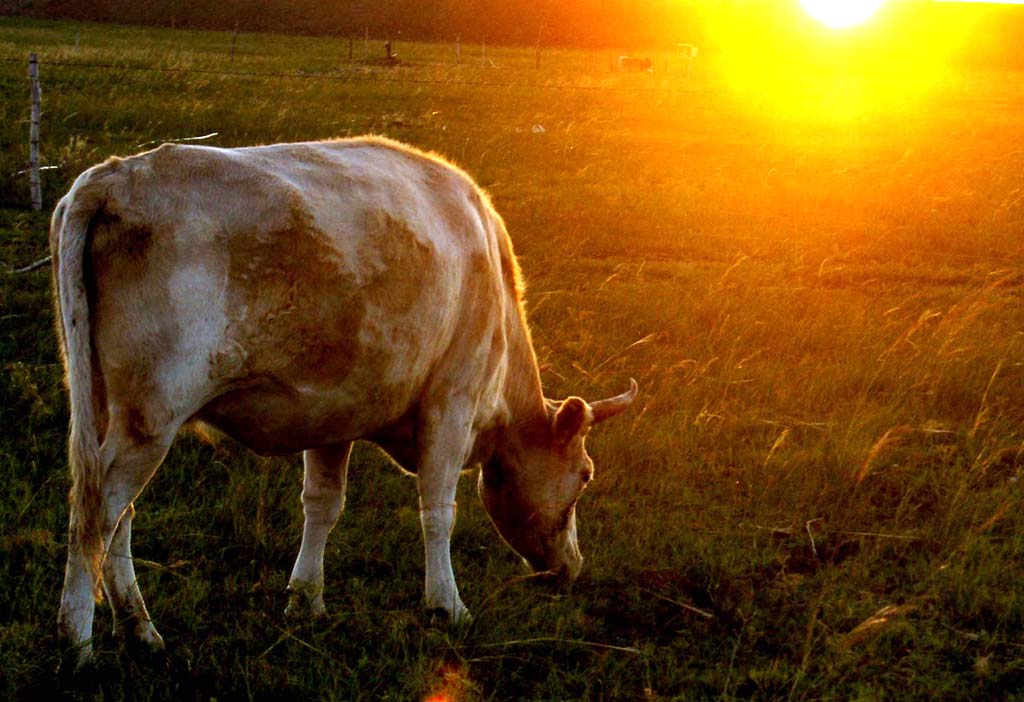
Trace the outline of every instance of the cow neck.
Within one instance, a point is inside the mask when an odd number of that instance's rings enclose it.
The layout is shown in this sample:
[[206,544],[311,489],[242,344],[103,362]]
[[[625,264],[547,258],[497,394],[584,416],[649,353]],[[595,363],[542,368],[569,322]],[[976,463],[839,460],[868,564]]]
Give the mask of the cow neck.
[[518,426],[540,420],[546,423],[546,409],[539,372],[528,326],[521,305],[517,303],[511,306],[506,317],[506,332],[509,366],[505,381],[504,398],[509,413],[508,422],[509,426]]

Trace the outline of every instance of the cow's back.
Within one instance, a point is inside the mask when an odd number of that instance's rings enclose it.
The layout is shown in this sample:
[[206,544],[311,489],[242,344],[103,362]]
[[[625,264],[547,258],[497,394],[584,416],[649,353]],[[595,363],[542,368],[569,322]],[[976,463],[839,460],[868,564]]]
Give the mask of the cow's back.
[[486,343],[508,292],[494,226],[498,221],[483,196],[462,173],[433,158],[383,140],[369,139],[232,149],[172,146],[104,166],[110,198],[93,226],[95,338],[102,374],[112,400],[123,403],[146,395],[162,399],[166,407],[146,407],[146,416],[189,414],[217,426],[260,452],[287,452],[367,435],[409,414],[440,363],[461,350],[456,337],[470,333]]

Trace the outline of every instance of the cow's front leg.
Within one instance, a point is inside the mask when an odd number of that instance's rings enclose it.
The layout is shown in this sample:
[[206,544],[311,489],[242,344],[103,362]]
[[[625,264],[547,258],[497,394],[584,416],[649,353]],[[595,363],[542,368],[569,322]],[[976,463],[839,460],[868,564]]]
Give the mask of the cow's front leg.
[[348,462],[352,444],[345,443],[304,452],[304,479],[302,497],[304,516],[303,538],[289,583],[289,602],[285,612],[287,616],[299,617],[304,616],[319,617],[324,615],[323,589],[324,581],[323,564],[325,545],[330,532],[344,508]]
[[469,621],[470,615],[459,595],[451,563],[450,540],[456,516],[456,492],[458,479],[470,450],[472,426],[471,411],[448,410],[443,417],[437,410],[427,410],[420,445],[421,459],[418,472],[420,516],[425,548],[425,599],[428,610],[444,610],[452,622],[459,623]]

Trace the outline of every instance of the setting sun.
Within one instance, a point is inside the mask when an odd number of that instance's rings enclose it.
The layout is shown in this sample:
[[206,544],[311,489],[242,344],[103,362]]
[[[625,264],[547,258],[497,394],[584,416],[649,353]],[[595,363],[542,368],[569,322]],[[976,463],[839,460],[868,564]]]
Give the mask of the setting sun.
[[843,28],[862,23],[871,17],[885,0],[801,0],[801,4],[810,15],[827,26],[834,28]]

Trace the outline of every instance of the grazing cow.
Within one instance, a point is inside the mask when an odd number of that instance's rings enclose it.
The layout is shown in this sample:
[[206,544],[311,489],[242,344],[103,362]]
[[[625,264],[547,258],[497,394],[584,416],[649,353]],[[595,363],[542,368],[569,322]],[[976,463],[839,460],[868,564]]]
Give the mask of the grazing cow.
[[55,209],[50,230],[60,334],[71,404],[69,459],[72,475],[69,551],[59,618],[59,634],[81,664],[90,658],[94,606],[102,584],[114,612],[116,632],[162,648],[140,593],[129,550],[133,503],[155,472],[180,428],[191,421],[210,424],[262,455],[304,452],[303,537],[289,584],[289,614],[321,615],[325,539],[343,509],[347,462],[353,440],[372,439],[417,478],[425,557],[425,601],[457,621],[467,617],[451,567],[449,540],[455,517],[456,484],[461,471],[480,463],[479,495],[500,535],[536,569],[575,577],[581,566],[573,508],[594,470],[583,444],[590,427],[628,408],[638,389],[590,405],[576,396],[559,402],[545,400],[522,306],[519,269],[502,219],[467,175],[440,159],[381,137],[232,149],[169,145],[126,159],[113,158],[83,173]]
[[652,70],[652,62],[650,58],[640,58],[628,56],[620,56],[618,59],[618,66],[620,71],[625,71],[629,72],[636,71],[648,71]]

